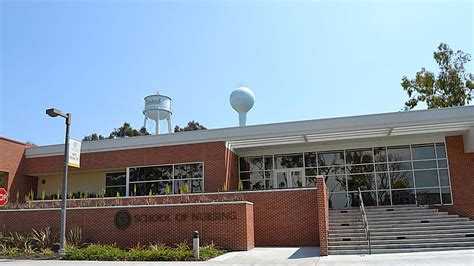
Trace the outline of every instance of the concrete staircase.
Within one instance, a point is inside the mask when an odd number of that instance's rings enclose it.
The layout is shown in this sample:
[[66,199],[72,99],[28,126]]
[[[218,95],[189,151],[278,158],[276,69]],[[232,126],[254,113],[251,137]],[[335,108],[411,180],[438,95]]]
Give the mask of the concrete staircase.
[[[366,207],[366,211],[371,234],[371,242],[372,254],[447,250],[474,249],[474,222],[466,218],[461,218],[456,215],[450,215],[446,212],[438,212],[438,210],[421,206],[409,205],[401,206]],[[359,208],[345,208],[347,209],[330,210],[329,217],[329,255],[360,254],[368,254],[368,248]]]

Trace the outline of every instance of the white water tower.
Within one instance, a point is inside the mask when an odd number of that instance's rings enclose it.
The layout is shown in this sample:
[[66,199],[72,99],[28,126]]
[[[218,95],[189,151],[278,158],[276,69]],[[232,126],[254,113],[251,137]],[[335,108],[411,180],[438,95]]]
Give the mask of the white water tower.
[[158,94],[150,95],[144,98],[145,102],[145,107],[143,113],[145,117],[144,120],[144,127],[146,127],[147,118],[148,119],[155,121],[156,125],[156,129],[155,133],[157,136],[160,132],[160,121],[166,119],[168,123],[168,133],[171,133],[171,117],[172,113],[171,108],[171,103],[172,99],[170,97]]
[[230,98],[230,103],[233,108],[239,115],[239,126],[244,127],[246,124],[247,112],[253,107],[255,100],[255,96],[251,89],[247,87],[238,87],[231,93]]

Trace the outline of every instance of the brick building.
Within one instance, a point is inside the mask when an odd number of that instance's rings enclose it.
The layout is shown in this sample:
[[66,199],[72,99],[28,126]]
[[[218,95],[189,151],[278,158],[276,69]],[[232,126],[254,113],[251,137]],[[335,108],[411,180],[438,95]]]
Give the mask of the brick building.
[[[389,113],[218,129],[86,142],[82,144],[80,169],[70,167],[69,184],[69,195],[87,194],[90,198],[103,196],[108,200],[120,199],[129,206],[136,205],[131,212],[138,222],[145,209],[151,213],[159,210],[130,203],[152,197],[158,205],[174,204],[170,213],[178,213],[180,208],[202,209],[206,213],[213,209],[218,210],[214,228],[202,229],[206,223],[201,220],[194,223],[208,234],[208,240],[213,241],[226,234],[226,228],[235,223],[238,228],[232,235],[245,235],[226,247],[232,249],[249,249],[255,246],[279,246],[320,245],[327,252],[329,223],[327,210],[360,207],[359,188],[365,206],[403,206],[424,205],[438,208],[472,218],[474,211],[474,106]],[[0,137],[0,181],[10,192],[10,201],[15,201],[15,194],[22,201],[25,194],[33,192],[38,203],[55,196],[61,188],[64,145],[32,146]],[[114,227],[111,216],[114,208],[82,210],[78,208],[71,211],[76,218],[72,223],[99,232],[101,228]],[[59,217],[59,212],[50,209],[54,214],[39,210],[19,211],[0,211],[0,225],[5,231],[14,227],[24,230],[36,226],[32,224],[15,225],[15,220],[33,216],[42,217],[53,224]],[[175,230],[180,230],[180,223],[170,220],[168,227],[149,223],[138,231],[130,231],[123,240],[108,234],[109,241],[150,240],[150,225],[162,235],[171,224]],[[182,203],[183,194],[191,198],[204,197],[213,203],[203,206],[197,204],[200,200],[190,203]],[[224,219],[226,207],[240,214],[234,219]],[[225,207],[219,197],[235,198],[235,205]],[[85,212],[97,222],[92,227],[81,212]],[[221,245],[226,246],[231,240],[222,237]],[[193,223],[183,227],[193,229]]]

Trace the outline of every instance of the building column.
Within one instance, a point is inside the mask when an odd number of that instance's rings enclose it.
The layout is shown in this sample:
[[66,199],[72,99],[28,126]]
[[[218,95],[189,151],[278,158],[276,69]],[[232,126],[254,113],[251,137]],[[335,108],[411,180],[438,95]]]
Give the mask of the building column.
[[329,211],[328,202],[327,187],[325,183],[324,177],[320,175],[316,177],[316,182],[317,192],[316,190],[317,198],[318,224],[319,229],[319,233],[320,255],[323,256],[328,256],[328,242],[329,220]]

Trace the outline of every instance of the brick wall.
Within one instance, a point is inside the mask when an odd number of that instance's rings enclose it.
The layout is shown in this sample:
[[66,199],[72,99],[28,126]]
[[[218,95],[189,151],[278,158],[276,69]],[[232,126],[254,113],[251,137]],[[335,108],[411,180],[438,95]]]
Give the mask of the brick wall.
[[20,198],[23,198],[25,194],[32,190],[36,193],[37,178],[35,177],[25,175],[25,169],[26,163],[24,157],[25,150],[28,145],[24,143],[19,142],[0,137],[0,171],[7,173],[7,179],[5,183],[0,185],[1,186],[5,186],[10,193],[10,199],[16,195],[16,191],[20,191]]
[[[224,190],[223,186],[227,180],[228,189],[236,189],[238,177],[236,170],[238,171],[236,164],[237,160],[236,155],[225,147],[225,142],[210,142],[205,143],[177,145],[158,147],[133,149],[88,153],[81,153],[81,169],[70,168],[70,171],[82,171],[101,170],[124,169],[128,167],[167,164],[193,162],[204,162],[205,183],[204,188],[206,192],[215,192]],[[64,156],[52,156],[46,157],[27,158],[26,162],[26,174],[37,175],[51,173],[61,173],[63,170],[63,160]]]
[[[200,240],[202,244],[212,243],[229,250],[248,250],[254,248],[253,235],[253,207],[251,203],[245,202],[234,202],[230,203],[212,203],[148,206],[143,207],[137,206],[86,208],[69,209],[67,215],[67,228],[81,227],[84,239],[93,242],[99,242],[103,244],[116,244],[121,247],[132,247],[138,242],[145,244],[160,241],[172,246],[183,241],[192,242],[192,233],[196,230],[200,232]],[[49,226],[57,230],[60,223],[60,210],[48,210],[0,211],[0,227],[4,233],[9,231],[25,233],[30,233],[32,228],[43,229]],[[131,216],[131,225],[125,229],[118,229],[115,225],[114,220],[116,213],[121,210],[127,210]]]
[[[315,246],[319,245],[319,237],[317,197],[317,189],[313,188],[307,189],[295,189],[264,191],[234,192],[177,195],[145,197],[122,198],[118,199],[114,198],[104,199],[108,204],[119,205],[125,205],[162,204],[217,201],[221,202],[228,201],[247,201],[253,203],[253,214],[249,214],[249,217],[253,216],[253,226],[246,229],[250,231],[254,230],[254,234],[249,234],[249,241],[254,242],[256,246]],[[88,202],[88,206],[101,206],[101,199],[90,199],[88,200],[69,200],[69,206],[84,206],[84,201]],[[37,201],[32,203],[42,207],[54,206],[59,207],[59,201]]]
[[317,180],[317,201],[318,223],[319,238],[320,252],[321,256],[328,256],[328,244],[329,222],[329,207],[327,191],[327,187],[325,183],[325,180],[323,176],[318,176],[316,182]]
[[446,138],[446,144],[451,182],[453,201],[453,206],[445,208],[464,216],[467,216],[474,220],[474,198],[473,194],[474,188],[474,153],[465,153],[464,151],[463,136],[451,136]]

